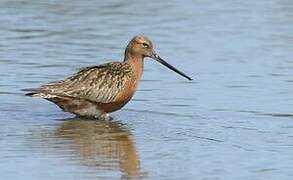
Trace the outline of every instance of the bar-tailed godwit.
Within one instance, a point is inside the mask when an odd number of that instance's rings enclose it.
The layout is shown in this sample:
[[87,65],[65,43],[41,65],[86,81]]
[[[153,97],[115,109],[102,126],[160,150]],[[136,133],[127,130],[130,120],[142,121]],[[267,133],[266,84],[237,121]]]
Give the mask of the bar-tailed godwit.
[[43,85],[39,88],[31,89],[26,89],[26,91],[31,91],[25,95],[43,98],[54,103],[60,107],[63,111],[70,112],[79,116],[95,117],[100,118],[107,118],[109,117],[108,113],[115,111],[123,107],[133,96],[143,71],[144,61],[144,57],[150,57],[191,81],[192,79],[162,59],[154,50],[152,42],[145,36],[138,35],[131,39],[131,40],[127,46],[125,52],[124,60],[121,62],[111,62],[104,64],[83,68],[78,72],[69,77],[64,80],[53,82]]

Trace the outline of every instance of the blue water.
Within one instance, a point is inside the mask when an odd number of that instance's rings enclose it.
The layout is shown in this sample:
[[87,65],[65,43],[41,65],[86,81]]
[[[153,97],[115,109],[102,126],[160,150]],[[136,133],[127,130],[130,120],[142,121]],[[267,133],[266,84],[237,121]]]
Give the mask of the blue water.
[[[291,180],[293,176],[293,90],[293,1],[287,0],[231,1],[233,0],[217,1],[208,0],[200,1],[180,0],[162,1],[78,1],[74,0],[44,1],[14,1],[2,0],[0,4],[0,161],[0,179],[69,179],[187,179],[214,180],[241,179],[246,180],[273,179]],[[168,62],[195,79],[191,83],[150,59],[145,59],[145,71],[134,98],[123,109],[112,114],[113,120],[108,122],[78,119],[68,113],[63,112],[54,105],[44,100],[25,97],[20,89],[40,86],[42,84],[67,77],[82,67],[123,59],[124,49],[130,39],[137,34],[147,35],[153,42],[158,53]]]

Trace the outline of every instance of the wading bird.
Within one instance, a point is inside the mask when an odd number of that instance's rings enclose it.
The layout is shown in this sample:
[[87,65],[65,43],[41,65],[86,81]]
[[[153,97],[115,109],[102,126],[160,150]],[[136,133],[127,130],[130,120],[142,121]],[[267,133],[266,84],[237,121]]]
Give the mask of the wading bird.
[[25,91],[31,91],[25,95],[43,98],[56,104],[64,111],[72,113],[78,116],[92,117],[105,119],[109,118],[109,113],[117,110],[123,107],[133,96],[143,71],[144,61],[144,57],[149,57],[155,60],[189,80],[193,80],[192,79],[162,59],[154,50],[152,42],[146,36],[137,35],[131,39],[125,50],[124,60],[121,62],[110,62],[108,63],[84,68],[64,80],[49,83],[41,86],[41,87],[33,89],[25,89]]

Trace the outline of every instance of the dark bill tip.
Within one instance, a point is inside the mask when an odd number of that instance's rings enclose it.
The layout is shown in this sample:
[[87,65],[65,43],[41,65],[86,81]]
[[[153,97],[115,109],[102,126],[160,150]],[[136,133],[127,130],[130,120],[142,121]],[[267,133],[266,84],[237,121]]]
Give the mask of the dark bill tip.
[[189,80],[193,80],[193,79],[177,69],[173,66],[168,63],[159,56],[158,54],[154,53],[153,54],[151,57],[153,59],[157,61],[173,71],[179,74]]

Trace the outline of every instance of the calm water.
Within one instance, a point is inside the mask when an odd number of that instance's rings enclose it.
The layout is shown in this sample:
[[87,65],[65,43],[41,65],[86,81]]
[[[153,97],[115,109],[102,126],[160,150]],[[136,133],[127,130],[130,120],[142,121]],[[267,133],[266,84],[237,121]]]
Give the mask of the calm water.
[[[293,179],[293,30],[293,0],[282,0],[236,1],[232,0],[218,1],[207,0],[179,1],[98,1],[57,0],[49,1],[20,1],[1,0],[0,5],[0,178],[5,180],[58,179],[174,179],[225,180]],[[113,113],[114,120],[109,122],[76,119],[70,114],[62,112],[54,105],[44,100],[30,98],[23,95],[19,89],[38,86],[44,83],[64,78],[82,67],[107,62],[112,59],[122,59],[124,49],[130,37],[142,33],[150,37],[154,42],[158,53],[169,62],[194,78],[191,83],[151,60],[146,60],[144,74],[135,97],[123,110]]]

